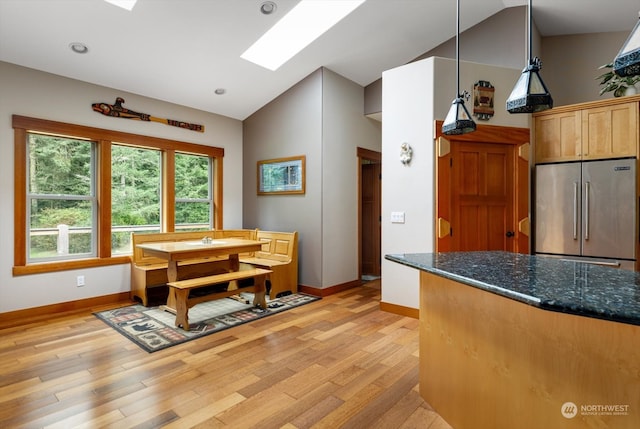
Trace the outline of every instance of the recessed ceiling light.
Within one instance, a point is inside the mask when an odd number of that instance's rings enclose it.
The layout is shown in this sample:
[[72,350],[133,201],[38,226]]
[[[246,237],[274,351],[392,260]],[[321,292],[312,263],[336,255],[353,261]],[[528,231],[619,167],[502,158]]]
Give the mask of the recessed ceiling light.
[[89,51],[88,47],[84,44],[79,42],[73,42],[69,44],[70,49],[74,52],[80,54],[85,54]]
[[242,58],[273,71],[277,69],[283,64],[362,4],[366,0],[302,0],[240,56]]
[[262,3],[260,7],[260,11],[262,14],[269,15],[275,12],[277,8],[277,4],[271,1],[266,1]]
[[226,93],[226,90],[223,88],[219,88],[215,89],[214,93],[217,95],[222,95]]
[[131,11],[135,5],[137,1],[138,0],[104,0],[107,2],[116,6],[120,7],[129,11]]

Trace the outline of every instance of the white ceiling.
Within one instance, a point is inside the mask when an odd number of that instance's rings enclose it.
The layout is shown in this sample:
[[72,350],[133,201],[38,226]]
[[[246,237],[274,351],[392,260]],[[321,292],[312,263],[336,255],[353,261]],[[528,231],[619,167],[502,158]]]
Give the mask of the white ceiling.
[[[364,86],[380,78],[382,71],[404,64],[454,36],[456,2],[452,0],[369,0],[274,73],[241,59],[240,55],[299,0],[273,0],[279,5],[275,14],[267,16],[258,13],[262,0],[139,0],[132,13],[100,0],[0,0],[0,60],[88,82],[142,95],[242,120],[320,67],[324,66]],[[638,20],[639,0],[534,0],[534,22],[543,36],[614,31],[630,31]],[[461,0],[461,30],[468,28],[505,8],[527,4],[528,0]],[[69,50],[70,42],[83,42],[89,47],[89,52],[82,56]],[[225,88],[227,92],[222,97],[214,94],[215,88]]]

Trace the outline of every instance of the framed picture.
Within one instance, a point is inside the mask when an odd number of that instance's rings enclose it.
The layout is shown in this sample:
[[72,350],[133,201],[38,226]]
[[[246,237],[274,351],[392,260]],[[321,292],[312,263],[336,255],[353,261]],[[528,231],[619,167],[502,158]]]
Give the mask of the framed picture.
[[257,195],[263,195],[292,194],[305,194],[305,156],[296,156],[294,157],[282,158],[260,161],[257,164]]

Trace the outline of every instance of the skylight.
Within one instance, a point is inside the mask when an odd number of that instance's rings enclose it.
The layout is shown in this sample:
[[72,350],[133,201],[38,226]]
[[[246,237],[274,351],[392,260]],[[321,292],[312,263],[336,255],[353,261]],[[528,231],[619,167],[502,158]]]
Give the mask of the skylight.
[[137,1],[138,0],[103,0],[105,1],[116,6],[120,7],[129,11],[131,11],[135,5]]
[[277,69],[363,3],[366,0],[302,0],[288,13],[240,56],[242,58],[273,71]]

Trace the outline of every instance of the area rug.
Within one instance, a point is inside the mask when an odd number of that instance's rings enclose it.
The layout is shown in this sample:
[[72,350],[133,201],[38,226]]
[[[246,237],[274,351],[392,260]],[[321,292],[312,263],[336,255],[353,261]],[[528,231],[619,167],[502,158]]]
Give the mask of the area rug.
[[239,301],[231,298],[226,298],[197,304],[189,310],[189,332],[175,326],[175,315],[155,307],[147,307],[140,305],[135,305],[94,313],[94,315],[149,353],[160,350],[236,326],[288,310],[320,299],[319,297],[298,293],[288,295],[272,300],[267,300],[267,309],[256,308],[251,304],[253,300],[253,293],[242,293],[243,300]]

